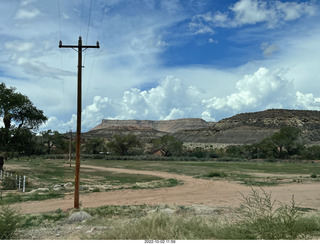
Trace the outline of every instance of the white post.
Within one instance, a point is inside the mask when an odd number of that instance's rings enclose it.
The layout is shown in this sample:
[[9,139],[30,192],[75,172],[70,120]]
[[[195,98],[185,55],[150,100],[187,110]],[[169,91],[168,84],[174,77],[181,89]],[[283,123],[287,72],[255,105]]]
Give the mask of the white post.
[[19,176],[18,187],[19,191],[21,187],[20,188],[21,176]]
[[26,178],[27,177],[23,176],[23,194],[25,192],[25,188]]

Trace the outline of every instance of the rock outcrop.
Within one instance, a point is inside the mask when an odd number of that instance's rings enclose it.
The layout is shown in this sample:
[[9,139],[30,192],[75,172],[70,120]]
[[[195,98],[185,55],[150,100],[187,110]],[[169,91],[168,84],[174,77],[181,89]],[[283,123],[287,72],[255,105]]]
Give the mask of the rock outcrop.
[[85,136],[94,137],[103,137],[110,140],[114,134],[127,134],[131,133],[136,135],[143,140],[147,140],[153,138],[160,137],[166,134],[170,134],[185,143],[219,144],[223,145],[238,144],[250,144],[259,142],[263,139],[272,135],[282,127],[287,126],[301,128],[301,139],[307,144],[320,144],[320,111],[298,110],[276,109],[270,109],[265,111],[239,114],[216,122],[207,122],[202,119],[196,118],[160,121],[144,120],[103,120],[101,124],[87,132]]
[[280,130],[281,127],[295,127],[301,129],[301,139],[307,144],[320,144],[320,111],[297,110],[275,109],[270,109],[262,112],[245,113],[239,114],[232,117],[221,120],[213,125],[203,129],[179,132],[174,134],[176,138],[186,142],[211,143],[236,144],[250,144],[259,142],[263,139],[272,135],[276,132]]
[[143,130],[152,129],[157,131],[169,133],[173,133],[178,131],[183,130],[197,129],[204,128],[210,125],[211,123],[199,118],[185,118],[187,119],[167,120],[160,121],[146,120],[109,120],[105,119],[101,121],[103,122],[89,131],[105,129],[109,130],[115,128],[123,127],[127,128],[131,130]]

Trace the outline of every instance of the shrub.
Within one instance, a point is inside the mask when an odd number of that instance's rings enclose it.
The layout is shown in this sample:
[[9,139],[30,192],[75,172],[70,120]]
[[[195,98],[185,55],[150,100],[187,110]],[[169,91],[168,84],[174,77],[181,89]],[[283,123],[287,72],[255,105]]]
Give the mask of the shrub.
[[5,177],[2,182],[2,188],[5,190],[13,190],[17,189],[17,182],[15,178],[16,177]]
[[312,178],[317,178],[317,175],[313,173],[309,176]]
[[113,229],[105,231],[98,235],[94,236],[95,239],[112,240],[116,239],[125,240],[180,240],[185,239],[189,240],[204,239],[211,239],[213,236],[214,229],[210,221],[205,221],[200,217],[193,216],[188,218],[185,218],[164,213],[154,213],[139,219],[131,223],[115,223]]
[[[293,196],[292,199],[291,206],[286,205],[271,199],[271,195],[262,190],[263,192],[261,196],[258,190],[252,190],[252,193],[245,198],[243,195],[244,201],[240,208],[241,214],[238,221],[234,224],[230,224],[222,229],[224,230],[219,232],[220,238],[227,239],[264,239],[268,240],[287,239],[291,240],[300,238],[307,230],[299,225],[299,222],[301,215],[298,211],[299,208],[296,206]],[[279,204],[279,208],[275,208],[276,203]]]
[[5,205],[0,208],[0,238],[1,240],[12,239],[14,238],[15,232],[19,226],[20,219],[21,219],[17,211],[9,206],[7,205]]
[[216,171],[212,171],[210,172],[206,174],[205,173],[205,177],[211,177],[209,178],[216,177],[226,177],[226,174],[224,172]]

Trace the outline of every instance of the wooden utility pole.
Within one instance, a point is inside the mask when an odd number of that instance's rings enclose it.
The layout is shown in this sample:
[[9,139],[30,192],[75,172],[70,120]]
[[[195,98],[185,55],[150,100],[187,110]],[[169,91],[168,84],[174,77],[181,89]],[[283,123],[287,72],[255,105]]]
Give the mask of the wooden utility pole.
[[99,43],[97,41],[96,46],[92,46],[82,45],[82,40],[80,35],[78,42],[78,45],[62,45],[62,41],[60,40],[59,44],[59,48],[71,48],[77,51],[78,53],[78,79],[77,100],[77,121],[76,142],[76,153],[75,182],[74,203],[74,208],[77,209],[79,208],[79,198],[80,166],[80,155],[81,133],[81,127],[82,95],[82,80],[81,82],[82,76],[82,52],[87,49],[90,48],[100,48]]
[[69,143],[69,160],[70,166],[71,168],[72,154],[72,131],[70,128],[69,134],[70,138]]

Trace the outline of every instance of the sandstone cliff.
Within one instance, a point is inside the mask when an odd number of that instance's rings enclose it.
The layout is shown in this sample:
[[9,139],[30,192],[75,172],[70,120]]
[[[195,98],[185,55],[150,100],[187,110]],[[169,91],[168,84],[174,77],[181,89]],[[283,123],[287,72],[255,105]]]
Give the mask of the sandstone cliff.
[[151,129],[156,130],[161,132],[172,133],[182,130],[198,129],[207,127],[211,124],[199,118],[185,118],[187,119],[167,120],[160,121],[144,120],[109,120],[105,119],[101,121],[103,122],[89,131],[105,129],[109,130],[115,127],[129,127],[132,131],[135,127],[136,130],[147,129]]
[[103,120],[101,124],[87,132],[85,136],[94,137],[103,137],[107,139],[112,138],[113,134],[127,134],[131,133],[136,135],[143,140],[159,137],[169,133],[185,143],[218,145],[243,144],[250,144],[259,142],[263,139],[272,135],[282,127],[287,126],[300,128],[302,132],[301,139],[307,144],[320,144],[320,111],[295,110],[279,109],[271,109],[262,112],[246,113],[239,114],[216,122],[207,122],[201,119],[196,118],[161,121],[143,120]]
[[250,144],[259,142],[263,139],[272,135],[282,127],[288,126],[289,127],[296,127],[302,130],[301,139],[307,144],[320,144],[320,111],[295,110],[277,109],[271,109],[262,112],[246,113],[239,114],[232,117],[221,120],[213,125],[203,129],[186,131],[175,133],[175,137],[185,142],[212,143],[235,144]]

